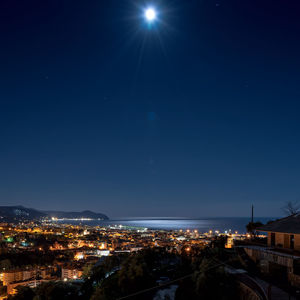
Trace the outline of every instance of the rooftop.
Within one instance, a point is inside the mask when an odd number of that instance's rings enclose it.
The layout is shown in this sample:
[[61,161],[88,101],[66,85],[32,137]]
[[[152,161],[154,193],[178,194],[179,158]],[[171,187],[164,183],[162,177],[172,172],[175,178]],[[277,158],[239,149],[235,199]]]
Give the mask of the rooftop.
[[257,229],[258,231],[269,232],[292,233],[290,234],[300,234],[300,213],[299,213],[283,218],[273,221]]

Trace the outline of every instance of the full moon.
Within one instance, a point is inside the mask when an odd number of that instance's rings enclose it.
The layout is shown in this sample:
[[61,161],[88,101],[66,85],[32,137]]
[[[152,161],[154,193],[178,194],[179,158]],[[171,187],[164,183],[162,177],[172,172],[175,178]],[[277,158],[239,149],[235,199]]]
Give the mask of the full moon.
[[146,20],[150,22],[154,20],[155,20],[156,16],[156,12],[153,8],[149,8],[145,10],[145,18],[148,19]]

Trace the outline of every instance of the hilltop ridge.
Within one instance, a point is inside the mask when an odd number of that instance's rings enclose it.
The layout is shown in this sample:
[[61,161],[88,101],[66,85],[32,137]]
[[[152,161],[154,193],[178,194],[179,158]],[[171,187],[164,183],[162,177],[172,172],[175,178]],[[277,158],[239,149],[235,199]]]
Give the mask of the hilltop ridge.
[[0,222],[8,222],[29,221],[38,220],[50,218],[67,219],[93,219],[108,220],[109,218],[105,214],[99,213],[94,212],[87,210],[80,212],[76,212],[54,211],[43,211],[25,207],[20,205],[15,206],[0,206]]

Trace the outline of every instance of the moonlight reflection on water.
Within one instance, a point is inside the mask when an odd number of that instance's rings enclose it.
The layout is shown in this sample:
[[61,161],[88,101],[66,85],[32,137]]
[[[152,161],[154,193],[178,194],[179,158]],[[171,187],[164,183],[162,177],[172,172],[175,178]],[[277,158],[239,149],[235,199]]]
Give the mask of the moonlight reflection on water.
[[[132,227],[139,227],[158,230],[186,230],[188,229],[193,230],[197,230],[201,233],[207,232],[210,230],[224,232],[229,230],[236,231],[240,233],[246,232],[246,225],[250,220],[250,218],[216,218],[196,219],[192,219],[158,218],[146,218],[142,219],[135,218],[137,219],[121,219],[100,221],[96,220],[80,222],[81,221],[71,221],[66,223],[76,224],[80,223],[92,226],[98,226],[96,225],[105,226],[120,225]],[[257,218],[256,220],[265,223],[272,218]],[[65,223],[66,221],[62,221]]]

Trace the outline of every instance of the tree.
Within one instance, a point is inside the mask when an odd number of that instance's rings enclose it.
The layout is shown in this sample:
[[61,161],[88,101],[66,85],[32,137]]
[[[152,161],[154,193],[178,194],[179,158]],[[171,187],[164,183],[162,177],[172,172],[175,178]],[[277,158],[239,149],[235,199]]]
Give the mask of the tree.
[[[219,262],[219,252],[215,249],[208,249],[201,255],[202,259],[200,263],[194,273],[192,277],[186,279],[180,282],[177,290],[176,291],[175,299],[178,300],[192,299],[199,300],[205,299],[206,300],[213,300],[217,299],[222,300],[233,300],[238,299],[238,287],[237,283],[235,279],[232,275],[227,273],[224,268]],[[220,261],[224,262],[224,258],[220,260]]]
[[124,295],[133,293],[137,291],[148,287],[154,284],[153,280],[149,271],[152,270],[152,263],[148,261],[148,257],[137,254],[129,258],[123,263],[122,267],[119,272],[119,278],[118,282],[119,288]]
[[83,273],[82,277],[85,278],[89,279],[92,274],[93,268],[94,266],[92,264],[88,264],[84,266],[83,269]]
[[1,283],[0,284],[0,297],[5,295],[6,293],[7,295],[7,286],[3,286],[3,282]]
[[225,246],[227,242],[228,237],[226,236],[215,236],[211,243],[213,249],[214,248],[225,248]]
[[297,201],[287,201],[285,205],[282,209],[287,216],[293,215],[299,212],[300,206],[299,202]]
[[9,270],[7,269],[11,268],[12,265],[10,260],[8,259],[4,259],[0,261],[0,270]]
[[[85,268],[84,271],[84,282],[81,288],[81,293],[83,294],[83,298],[85,299],[89,299],[93,293],[94,291],[94,286],[100,286],[103,282],[105,278],[109,278],[108,274],[112,274],[119,269],[120,262],[120,258],[116,256],[107,256],[99,265]],[[103,292],[104,291],[99,291],[98,287],[97,289],[97,293],[99,293],[94,297],[98,297],[98,294]],[[103,296],[102,298],[98,298],[101,299],[105,299]]]
[[250,234],[255,234],[257,228],[261,227],[262,225],[263,227],[263,223],[262,223],[258,221],[259,222],[249,222],[246,226],[247,232],[252,233]]
[[194,280],[196,289],[196,293],[200,299],[212,300],[217,299],[229,300],[238,299],[237,285],[235,280],[233,276],[225,272],[224,267],[218,265],[216,261],[209,259],[204,259],[201,264],[198,272],[194,276]]
[[44,299],[50,300],[55,299],[59,299],[74,300],[79,299],[78,291],[79,293],[78,287],[69,283],[57,282],[45,282],[38,286],[35,291],[36,295],[34,299],[39,299],[37,300]]
[[90,298],[90,300],[113,300],[118,299],[121,295],[118,286],[118,278],[117,274],[114,274],[114,275],[106,279],[103,283],[98,285]]
[[[97,285],[94,290],[91,298],[87,298],[88,293],[84,293],[85,299],[100,300],[112,300],[141,291],[156,285],[156,280],[161,276],[167,276],[171,263],[177,263],[173,256],[162,249],[144,249],[144,250],[127,256],[115,267],[113,261],[105,260],[103,264],[92,270],[92,273],[88,282],[87,279],[85,283],[92,282],[93,286]],[[143,300],[153,299],[153,293],[156,291],[151,291],[142,295],[136,295],[135,297],[131,297],[132,300],[145,299]],[[110,272],[104,272],[105,265],[109,266]],[[92,286],[90,285],[86,285],[87,288]]]
[[35,294],[33,290],[30,287],[26,286],[19,286],[15,289],[17,290],[17,294],[14,296],[9,296],[8,300],[12,299],[17,300],[32,300],[34,298]]

